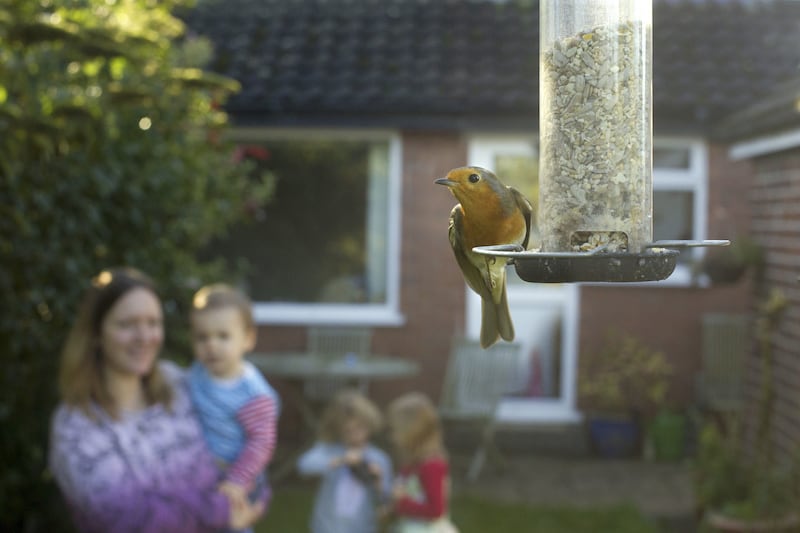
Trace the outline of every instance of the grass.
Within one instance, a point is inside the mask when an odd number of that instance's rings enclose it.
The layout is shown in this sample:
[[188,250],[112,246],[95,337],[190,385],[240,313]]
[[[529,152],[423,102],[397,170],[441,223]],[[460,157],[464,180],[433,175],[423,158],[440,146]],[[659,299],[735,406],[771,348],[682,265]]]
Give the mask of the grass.
[[[626,533],[656,533],[660,530],[632,506],[614,506],[589,509],[577,509],[565,507],[541,507],[499,502],[468,495],[455,495],[451,507],[451,517],[461,533],[484,533],[489,532],[508,533],[590,533],[603,532]],[[268,514],[256,527],[256,533],[278,532],[285,533],[303,533],[308,531],[308,523],[312,507],[314,493],[312,488],[283,488],[276,489],[274,499]]]

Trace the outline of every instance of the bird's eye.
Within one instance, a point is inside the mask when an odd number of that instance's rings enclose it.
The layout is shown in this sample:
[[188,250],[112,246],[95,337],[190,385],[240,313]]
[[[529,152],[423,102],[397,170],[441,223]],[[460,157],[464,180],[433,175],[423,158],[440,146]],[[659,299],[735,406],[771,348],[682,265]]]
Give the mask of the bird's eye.
[[472,183],[477,183],[479,180],[480,182],[480,176],[477,174],[471,174],[468,178],[468,180]]

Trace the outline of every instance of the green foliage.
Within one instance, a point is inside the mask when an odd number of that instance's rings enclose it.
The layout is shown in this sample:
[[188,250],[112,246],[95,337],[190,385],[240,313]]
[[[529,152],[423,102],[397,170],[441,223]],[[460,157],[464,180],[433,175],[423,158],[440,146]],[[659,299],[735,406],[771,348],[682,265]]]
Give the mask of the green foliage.
[[793,468],[782,468],[765,464],[760,457],[748,457],[741,445],[742,437],[738,431],[729,429],[724,432],[715,424],[708,424],[701,433],[698,454],[695,460],[694,479],[695,492],[698,504],[702,509],[712,509],[729,516],[747,520],[770,518],[781,518],[796,504],[798,464]]
[[708,424],[702,432],[693,471],[696,496],[700,508],[720,512],[727,516],[745,520],[784,518],[788,512],[796,511],[800,495],[800,446],[792,463],[783,465],[774,458],[771,442],[774,406],[772,345],[774,333],[788,305],[786,297],[779,291],[773,290],[760,306],[756,324],[761,369],[755,418],[749,428],[753,433],[753,445],[751,450],[743,445],[745,438],[740,420],[735,415],[721,427],[717,424]]
[[245,166],[232,164],[232,148],[219,141],[228,118],[218,106],[237,83],[199,70],[210,49],[205,41],[182,38],[183,24],[170,11],[190,5],[188,0],[13,0],[0,3],[0,261],[0,297],[5,307],[0,324],[4,366],[0,386],[0,452],[4,465],[0,475],[0,531],[59,531],[69,523],[45,467],[49,418],[56,401],[55,388],[60,347],[70,325],[81,294],[93,274],[108,266],[132,265],[148,273],[159,283],[166,303],[168,351],[187,358],[182,307],[197,284],[220,275],[218,265],[197,263],[195,251],[243,215],[242,198],[263,193],[247,179]]
[[732,431],[733,435],[724,435],[716,425],[709,424],[703,428],[700,436],[698,449],[695,465],[702,465],[701,469],[694,469],[694,481],[696,498],[700,506],[704,508],[721,508],[726,502],[738,500],[747,490],[747,486],[750,473],[739,457],[739,436],[737,431]]
[[602,350],[581,364],[579,386],[581,396],[589,410],[610,413],[626,414],[635,411],[646,414],[652,414],[665,402],[672,370],[663,353],[652,349],[638,338],[618,332],[610,332]]

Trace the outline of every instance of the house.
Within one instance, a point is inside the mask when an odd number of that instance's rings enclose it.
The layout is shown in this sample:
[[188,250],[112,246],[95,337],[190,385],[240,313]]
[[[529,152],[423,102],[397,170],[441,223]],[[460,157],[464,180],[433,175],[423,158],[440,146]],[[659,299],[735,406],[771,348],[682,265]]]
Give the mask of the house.
[[[478,336],[479,300],[466,288],[452,256],[447,237],[448,216],[455,199],[432,181],[453,167],[474,164],[495,169],[506,181],[536,198],[538,110],[538,1],[498,0],[206,0],[185,16],[190,32],[210,37],[216,48],[210,68],[239,80],[243,90],[226,102],[241,155],[256,165],[256,175],[275,184],[275,196],[267,205],[253,207],[255,223],[231,232],[217,248],[221,257],[246,257],[253,265],[247,277],[261,331],[259,350],[303,349],[309,324],[356,324],[374,327],[373,350],[414,360],[423,370],[412,380],[383,384],[376,393],[383,400],[411,387],[438,396],[453,335]],[[715,128],[722,119],[755,103],[777,84],[799,73],[800,3],[790,0],[654,0],[654,156],[654,231],[656,239],[733,239],[751,232],[750,186],[760,162],[731,156],[731,145]],[[509,298],[518,338],[529,355],[528,394],[503,403],[503,417],[546,424],[578,421],[581,411],[576,385],[579,361],[598,355],[610,330],[620,328],[666,354],[676,370],[670,394],[678,406],[693,402],[693,381],[701,360],[702,316],[711,312],[745,312],[751,307],[751,280],[727,286],[710,285],[694,274],[703,249],[684,252],[674,274],[666,281],[634,284],[532,284],[511,280]]]
[[[788,461],[798,453],[800,436],[800,77],[776,87],[774,91],[751,106],[735,114],[720,125],[720,134],[733,141],[728,152],[733,160],[751,161],[755,169],[748,196],[751,204],[753,238],[765,251],[763,286],[759,287],[759,304],[773,290],[779,290],[788,301],[772,340],[774,375],[774,398],[772,444],[782,460]],[[759,402],[761,373],[760,358],[753,352],[748,364],[747,402],[754,407]]]

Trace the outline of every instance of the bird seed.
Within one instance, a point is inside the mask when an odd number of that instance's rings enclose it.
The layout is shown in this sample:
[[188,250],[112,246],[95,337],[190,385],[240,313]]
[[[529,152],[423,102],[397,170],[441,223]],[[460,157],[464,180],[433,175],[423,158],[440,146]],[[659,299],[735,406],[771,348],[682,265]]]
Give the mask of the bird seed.
[[[643,30],[641,23],[625,22],[617,26],[601,26],[556,42],[553,47],[542,54],[541,167],[540,225],[543,237],[542,251],[589,251],[602,244],[609,252],[637,251],[652,240],[651,196],[650,85],[651,58],[645,53],[650,39],[650,29]],[[620,232],[626,235],[625,239],[607,238]],[[580,231],[580,239],[573,237]]]

